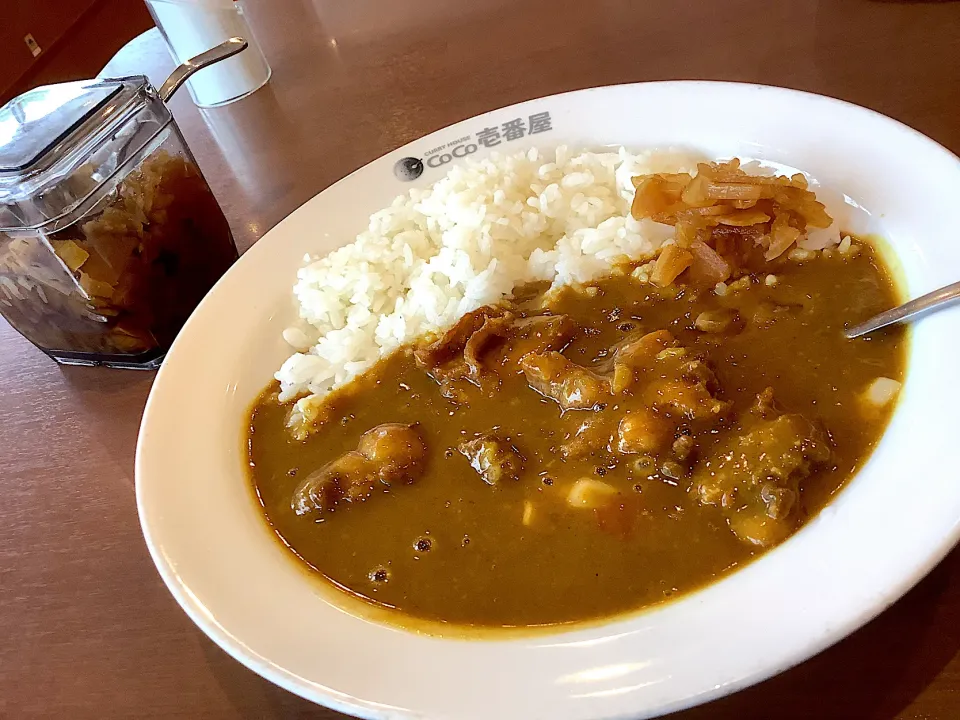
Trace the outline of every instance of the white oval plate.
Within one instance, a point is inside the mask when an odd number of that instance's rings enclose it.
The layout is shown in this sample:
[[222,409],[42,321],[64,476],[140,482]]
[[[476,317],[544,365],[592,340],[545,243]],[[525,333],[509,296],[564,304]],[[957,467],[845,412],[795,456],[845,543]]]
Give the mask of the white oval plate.
[[853,231],[880,231],[899,258],[908,292],[914,296],[956,280],[960,259],[954,211],[960,192],[960,161],[934,142],[891,119],[840,101],[783,89],[726,83],[668,82],[598,88],[530,101],[458,123],[378,159],[317,195],[264,236],[219,282],[184,327],[158,374],[145,411],[136,457],[136,486],[141,525],[151,554],[168,588],[195,623],[228,653],[260,675],[310,700],[367,718],[565,719],[647,717],[710,700],[784,670],[833,643],[875,616],[919,580],[958,540],[960,512],[958,417],[960,386],[955,380],[960,332],[960,307],[929,316],[914,327],[905,389],[889,429],[866,466],[826,510],[786,543],[718,583],[658,609],[583,629],[502,640],[457,640],[417,635],[353,616],[337,608],[270,535],[247,486],[242,441],[246,409],[288,353],[280,333],[292,316],[291,286],[304,254],[325,251],[349,241],[366,226],[368,215],[411,187],[394,174],[402,158],[432,158],[412,185],[431,184],[461,155],[488,152],[476,143],[477,132],[548,112],[551,129],[501,144],[500,150],[558,146],[691,147],[714,157],[740,156],[801,169],[847,195]]

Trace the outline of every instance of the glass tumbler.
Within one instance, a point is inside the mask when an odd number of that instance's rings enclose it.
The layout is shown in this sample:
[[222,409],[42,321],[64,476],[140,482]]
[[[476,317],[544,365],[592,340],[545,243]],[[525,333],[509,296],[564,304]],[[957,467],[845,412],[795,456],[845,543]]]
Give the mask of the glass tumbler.
[[244,97],[263,86],[270,78],[271,70],[245,18],[242,7],[236,0],[144,0],[176,63],[180,64],[231,37],[244,37],[250,45],[245,51],[221,62],[191,77],[187,82],[187,87],[196,105],[200,107],[217,107]]

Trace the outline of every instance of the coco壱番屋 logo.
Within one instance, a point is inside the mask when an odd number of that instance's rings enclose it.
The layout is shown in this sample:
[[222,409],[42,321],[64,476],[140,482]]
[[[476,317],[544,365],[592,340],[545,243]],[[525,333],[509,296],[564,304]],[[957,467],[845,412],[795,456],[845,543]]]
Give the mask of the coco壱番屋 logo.
[[427,168],[441,168],[456,159],[467,157],[478,151],[481,146],[489,148],[518,140],[526,136],[552,131],[552,120],[549,112],[533,113],[527,118],[516,118],[496,126],[486,127],[474,134],[465,136],[425,152],[422,158],[407,156],[397,161],[394,166],[394,174],[401,182],[410,182],[420,177]]

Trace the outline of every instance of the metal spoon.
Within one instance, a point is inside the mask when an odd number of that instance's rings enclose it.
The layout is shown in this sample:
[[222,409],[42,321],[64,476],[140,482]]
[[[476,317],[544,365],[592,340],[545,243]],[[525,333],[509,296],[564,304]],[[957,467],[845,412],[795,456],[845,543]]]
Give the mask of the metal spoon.
[[912,318],[921,314],[950,304],[960,299],[960,281],[927,294],[894,308],[881,313],[845,331],[845,338],[853,339],[887,326]]
[[233,56],[247,48],[249,43],[241,37],[232,37],[216,46],[190,59],[179,65],[160,87],[158,93],[161,100],[166,103],[170,98],[191,75],[207,66]]

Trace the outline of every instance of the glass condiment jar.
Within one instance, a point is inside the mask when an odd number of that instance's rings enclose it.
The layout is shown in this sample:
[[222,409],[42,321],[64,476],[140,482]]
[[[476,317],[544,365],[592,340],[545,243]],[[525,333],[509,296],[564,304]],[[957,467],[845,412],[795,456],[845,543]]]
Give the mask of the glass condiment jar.
[[228,223],[167,108],[146,77],[138,76],[117,79],[81,81],[36,88],[14,99],[0,109],[0,312],[18,331],[59,363],[140,368],[156,367],[193,309],[238,256]]

